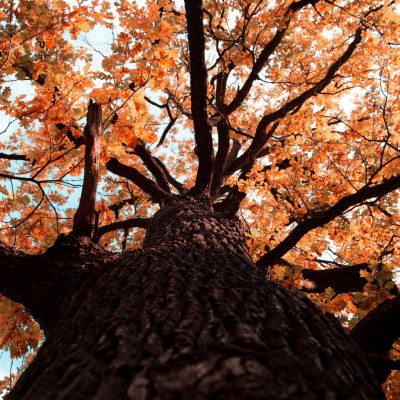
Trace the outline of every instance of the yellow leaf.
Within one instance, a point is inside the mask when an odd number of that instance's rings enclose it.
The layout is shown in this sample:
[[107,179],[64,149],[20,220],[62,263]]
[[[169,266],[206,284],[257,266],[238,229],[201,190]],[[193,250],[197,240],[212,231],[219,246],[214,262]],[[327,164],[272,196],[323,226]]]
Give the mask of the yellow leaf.
[[55,42],[53,37],[52,37],[45,39],[45,46],[50,49],[51,47],[52,49],[55,45]]
[[76,26],[83,32],[88,32],[90,31],[92,27],[90,23],[87,21],[83,21],[85,20],[78,22],[77,21]]
[[325,298],[328,298],[326,299],[331,300],[336,294],[333,288],[332,287],[328,287],[327,289],[326,287],[324,294]]
[[371,275],[371,272],[368,271],[363,269],[363,270],[360,271],[360,277],[365,279],[369,282],[371,282],[373,279]]
[[287,267],[278,265],[279,266],[275,266],[274,271],[274,275],[275,279],[282,281],[283,281],[285,277],[286,268]]

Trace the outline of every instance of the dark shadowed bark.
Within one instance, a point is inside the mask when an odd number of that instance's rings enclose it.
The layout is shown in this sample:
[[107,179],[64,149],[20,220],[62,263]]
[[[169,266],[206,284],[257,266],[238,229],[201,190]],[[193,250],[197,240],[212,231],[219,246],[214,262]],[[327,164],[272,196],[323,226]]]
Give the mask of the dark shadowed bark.
[[[154,217],[148,228],[143,250],[127,253],[69,282],[49,312],[52,316],[47,331],[47,339],[32,364],[17,383],[7,400],[116,399],[343,399],[384,399],[381,390],[360,352],[333,316],[323,314],[304,295],[289,291],[266,280],[248,257],[243,230],[239,220],[214,211],[208,198],[174,197],[168,201]],[[68,257],[67,238],[61,238],[49,255]],[[106,258],[92,247],[92,257]],[[76,264],[83,263],[76,258]]]
[[358,323],[351,333],[352,337],[367,356],[381,384],[386,381],[391,371],[399,369],[399,363],[389,359],[389,353],[394,343],[400,336],[400,321],[399,317],[400,311],[400,296],[398,295],[392,299],[388,299],[380,304]]

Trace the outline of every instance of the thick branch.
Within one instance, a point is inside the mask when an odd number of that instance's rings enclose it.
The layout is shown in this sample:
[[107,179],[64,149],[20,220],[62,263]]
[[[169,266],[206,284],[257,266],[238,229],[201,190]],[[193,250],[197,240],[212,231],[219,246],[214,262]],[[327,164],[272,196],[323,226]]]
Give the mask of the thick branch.
[[156,180],[159,187],[167,193],[171,193],[168,181],[163,169],[160,167],[159,163],[157,163],[155,159],[140,141],[134,149],[135,154],[140,157],[146,167]]
[[211,129],[208,123],[207,112],[207,71],[205,63],[205,43],[203,21],[202,4],[202,0],[185,0],[186,15],[189,45],[190,65],[191,105],[194,126],[195,138],[199,163],[194,192],[199,192],[208,191],[211,183],[213,164],[213,146],[212,142]]
[[154,157],[155,160],[162,170],[163,170],[166,177],[168,181],[171,185],[177,189],[180,194],[184,193],[186,190],[183,184],[175,179],[170,173],[167,168],[161,160],[156,157]]
[[[324,293],[327,288],[329,287],[333,288],[336,294],[352,292],[364,292],[364,287],[368,282],[366,279],[360,276],[360,270],[369,270],[368,262],[349,266],[343,266],[336,268],[322,270],[304,269],[301,271],[304,278],[312,282],[312,286],[308,287],[305,286],[302,290],[308,293]],[[399,293],[397,286],[391,281],[394,285],[390,292],[391,294],[396,295]],[[378,281],[372,281],[372,283],[378,284]]]
[[235,161],[241,149],[241,144],[238,140],[233,138],[232,141],[232,145],[225,164],[227,169],[234,161]]
[[[29,296],[26,289],[30,287],[30,283],[26,278],[26,274],[21,272],[29,265],[34,265],[35,256],[31,256],[16,248],[0,241],[0,292],[5,296],[16,302],[23,304],[30,303],[27,299]],[[34,259],[29,262],[25,261],[30,258]]]
[[400,188],[400,176],[394,176],[378,184],[372,186],[366,185],[355,193],[344,197],[335,204],[324,211],[317,214],[310,218],[299,223],[282,242],[273,249],[259,259],[255,264],[261,269],[271,266],[297,243],[302,237],[315,228],[320,227],[324,225],[345,212],[349,208],[371,198],[384,196],[390,192]]
[[[45,331],[53,324],[53,317],[57,318],[59,310],[63,300],[63,290],[69,290],[73,281],[94,272],[104,263],[110,260],[111,254],[106,255],[100,248],[92,243],[89,238],[79,238],[84,240],[79,243],[71,243],[64,251],[58,247],[53,253],[51,248],[44,254],[35,255],[27,254],[20,250],[0,241],[0,293],[15,302],[22,304],[40,324]],[[84,250],[90,248],[92,255],[87,257],[80,250]],[[74,251],[80,245],[79,251]]]
[[225,101],[225,97],[227,85],[228,80],[230,72],[235,68],[234,62],[230,62],[227,67],[227,69],[224,69],[211,79],[211,84],[214,84],[215,79],[216,81],[216,104],[217,110],[223,110],[226,108]]
[[25,161],[29,161],[29,159],[24,155],[16,154],[12,154],[0,153],[0,159],[17,160]]
[[223,182],[223,172],[225,165],[229,152],[229,144],[230,140],[229,135],[229,128],[228,124],[226,120],[222,120],[217,124],[218,134],[218,150],[216,155],[214,172],[213,175],[211,189],[211,197],[215,196],[219,190]]
[[169,197],[169,194],[159,187],[156,183],[149,179],[139,172],[136,168],[125,165],[121,163],[115,158],[111,158],[106,164],[106,168],[111,172],[117,175],[124,177],[129,180],[135,184],[145,192],[151,196],[156,202],[162,202],[165,198]]
[[310,293],[324,293],[327,288],[329,287],[333,288],[336,294],[351,292],[362,292],[367,283],[367,279],[360,277],[360,271],[364,269],[368,270],[368,263],[362,263],[355,265],[323,270],[303,269],[302,274],[304,278],[312,282],[312,286],[303,288],[303,291]]
[[388,355],[389,351],[394,343],[400,336],[400,296],[396,296],[395,298],[385,301],[380,304],[359,322],[350,334],[357,344],[364,352],[368,357],[381,383],[385,381],[389,374],[392,368]]
[[100,143],[102,131],[102,114],[101,105],[90,101],[87,116],[87,122],[84,129],[85,147],[85,165],[84,178],[81,197],[78,209],[75,213],[72,232],[77,235],[91,237],[93,232],[95,221],[95,204],[97,189],[99,168],[100,148]]
[[[240,204],[244,199],[246,197],[247,193],[239,190],[238,185],[235,185],[230,191],[226,198],[222,201],[214,205],[214,209],[219,211],[223,211],[231,215],[233,215],[238,212],[239,208],[240,208]],[[247,180],[247,175],[253,167],[253,163],[247,164],[241,173],[239,177],[240,180]]]
[[363,29],[362,28],[358,28],[355,33],[353,41],[349,45],[345,52],[330,66],[323,78],[309,89],[287,103],[282,107],[276,111],[264,116],[260,121],[257,127],[255,136],[249,148],[228,167],[224,173],[225,176],[229,176],[234,172],[239,169],[250,160],[255,158],[261,149],[264,147],[270,136],[266,130],[270,124],[284,117],[287,113],[291,112],[293,113],[297,112],[308,99],[319,94],[333,79],[340,68],[351,56],[360,42],[361,42]]
[[117,221],[103,226],[99,228],[96,238],[97,240],[102,236],[107,233],[117,230],[121,229],[138,228],[142,228],[146,229],[149,225],[151,221],[151,218],[132,218],[125,220],[121,221]]

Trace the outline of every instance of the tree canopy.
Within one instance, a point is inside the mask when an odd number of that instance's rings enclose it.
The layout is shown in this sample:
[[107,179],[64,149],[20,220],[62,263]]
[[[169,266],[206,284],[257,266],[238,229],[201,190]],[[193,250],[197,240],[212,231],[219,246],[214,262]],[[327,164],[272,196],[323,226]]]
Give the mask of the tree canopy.
[[[391,352],[391,369],[397,370],[400,307],[397,287],[400,257],[400,218],[399,207],[400,165],[400,10],[393,0],[344,1],[330,0],[196,0],[183,2],[170,0],[125,1],[4,0],[0,2],[0,211],[2,251],[6,252],[9,245],[31,254],[42,253],[52,245],[60,234],[74,233],[89,237],[113,253],[140,248],[145,229],[156,209],[173,194],[209,192],[215,207],[239,214],[246,227],[248,247],[255,263],[269,278],[291,288],[305,292],[326,311],[334,314],[356,339],[363,325],[379,322],[386,335],[370,328],[368,337],[359,337],[358,344],[368,353]],[[42,337],[41,330],[22,306],[0,297],[0,346],[16,358],[36,349]],[[399,397],[399,378],[394,371],[385,386],[389,400]],[[92,44],[90,32],[109,37],[108,49]]]

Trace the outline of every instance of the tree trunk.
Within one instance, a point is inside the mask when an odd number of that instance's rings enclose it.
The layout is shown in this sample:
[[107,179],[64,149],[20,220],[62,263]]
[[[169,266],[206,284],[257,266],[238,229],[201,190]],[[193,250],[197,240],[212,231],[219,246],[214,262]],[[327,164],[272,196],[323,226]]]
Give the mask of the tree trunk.
[[256,268],[248,255],[243,230],[239,220],[214,212],[208,198],[177,197],[168,201],[156,215],[147,232],[143,250],[123,254],[118,260],[108,263],[107,267],[71,283],[55,316],[46,319],[53,322],[46,329],[46,340],[32,364],[22,376],[9,396],[8,400],[151,399],[292,399],[344,399],[384,399],[383,394],[363,356],[332,315],[323,314],[304,295],[287,290],[268,281]]

